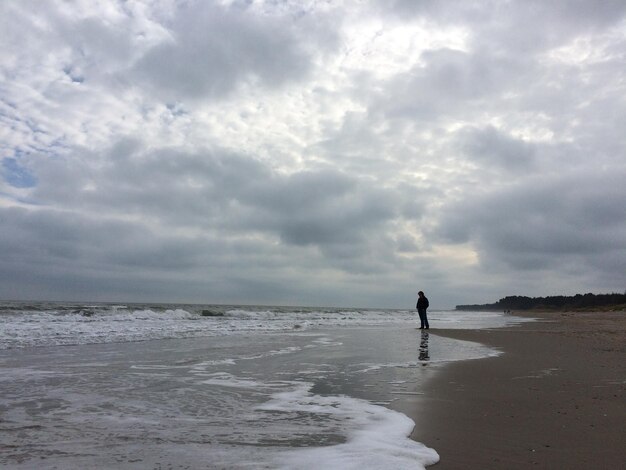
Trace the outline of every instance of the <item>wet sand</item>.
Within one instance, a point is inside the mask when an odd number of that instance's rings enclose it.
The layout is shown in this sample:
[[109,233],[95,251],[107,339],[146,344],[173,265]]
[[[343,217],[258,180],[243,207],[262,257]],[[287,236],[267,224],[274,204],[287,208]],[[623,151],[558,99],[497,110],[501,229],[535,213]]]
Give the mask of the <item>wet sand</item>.
[[540,321],[503,329],[485,330],[430,330],[431,334],[478,342],[494,347],[505,353],[498,357],[452,363],[443,368],[426,386],[425,394],[415,410],[416,427],[411,437],[433,448],[440,454],[441,460],[433,469],[608,469],[626,468],[626,312],[560,313],[533,313]]

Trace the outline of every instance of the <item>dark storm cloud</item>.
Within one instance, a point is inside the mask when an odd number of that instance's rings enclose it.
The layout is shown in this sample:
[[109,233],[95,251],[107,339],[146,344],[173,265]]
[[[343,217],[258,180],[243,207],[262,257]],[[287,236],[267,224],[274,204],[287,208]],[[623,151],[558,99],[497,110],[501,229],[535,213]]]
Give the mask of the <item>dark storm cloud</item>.
[[[625,171],[609,172],[599,170],[594,172],[554,175],[545,178],[537,177],[474,197],[469,197],[444,209],[438,233],[454,243],[474,243],[477,247],[482,262],[486,264],[502,261],[515,269],[535,269],[551,267],[555,269],[575,260],[580,272],[586,272],[589,266],[598,266],[597,259],[622,258],[626,245],[626,188],[622,184],[626,175]],[[624,275],[615,263],[613,273],[618,279]],[[589,271],[590,278],[595,273]]]
[[58,299],[79,293],[87,299],[109,300],[107,292],[115,291],[129,299],[189,301],[190,298],[201,299],[211,298],[236,302],[242,285],[255,279],[263,280],[264,285],[273,287],[264,296],[262,291],[244,291],[253,298],[270,298],[286,283],[280,268],[298,260],[298,253],[284,249],[275,249],[264,241],[246,237],[213,235],[209,232],[181,233],[175,229],[154,228],[143,221],[100,213],[87,215],[76,212],[52,210],[44,207],[37,209],[0,208],[0,220],[5,228],[0,233],[0,280],[5,294],[12,298],[18,297]]
[[[118,207],[123,207],[126,214],[167,220],[172,223],[196,226],[211,223],[219,216],[226,216],[231,209],[227,204],[238,199],[237,194],[262,181],[266,181],[272,176],[267,168],[253,159],[226,152],[196,154],[172,149],[155,149],[147,152],[138,141],[127,140],[119,143],[104,151],[95,153],[82,148],[64,158],[46,162],[39,167],[39,173],[45,178],[33,194],[36,199],[51,201],[72,207],[100,211],[116,211]],[[94,164],[99,166],[99,172],[91,171]]]
[[425,51],[422,56],[422,63],[415,66],[409,71],[391,78],[372,104],[372,109],[384,113],[386,118],[401,121],[409,119],[421,125],[429,125],[438,124],[444,119],[470,120],[484,109],[486,101],[492,107],[499,104],[501,96],[511,89],[516,89],[523,81],[530,71],[520,61],[507,58],[492,56],[482,51],[469,52],[447,49]]
[[369,232],[395,216],[395,197],[391,192],[367,186],[368,183],[333,170],[325,170],[317,172],[301,172],[285,177],[274,178],[247,195],[247,202],[256,211],[261,211],[255,221],[258,225],[278,232],[283,241],[298,245],[331,245],[336,243],[351,244],[362,242]]
[[278,15],[265,15],[244,6],[219,6],[209,2],[190,2],[178,10],[173,19],[166,24],[171,37],[150,50],[137,62],[131,75],[138,78],[140,82],[152,88],[158,97],[168,100],[222,97],[235,89],[243,82],[271,87],[279,86],[287,81],[303,78],[311,66],[310,62],[316,49],[328,47],[335,43],[335,35],[331,28],[324,28],[318,24],[315,29],[307,17],[296,18]]
[[[176,227],[219,231],[222,235],[256,233],[272,236],[289,245],[315,245],[327,253],[339,246],[343,247],[343,258],[354,257],[374,248],[371,237],[403,209],[415,204],[396,190],[377,187],[371,179],[349,176],[336,169],[310,170],[285,174],[274,170],[253,158],[218,149],[201,153],[190,153],[169,149],[146,151],[135,141],[123,141],[100,155],[81,150],[64,160],[59,159],[40,166],[38,176],[43,181],[33,193],[35,200],[45,201],[84,211],[137,217]],[[102,165],[96,175],[89,170],[97,161]]]
[[514,171],[526,170],[533,164],[535,152],[534,146],[522,140],[507,135],[491,126],[483,128],[469,127],[469,126],[457,132],[455,149],[471,160],[488,167],[493,166]]
[[7,228],[2,234],[2,257],[5,262],[21,262],[35,266],[40,263],[46,264],[53,263],[63,266],[75,263],[80,266],[98,266],[105,271],[112,268],[129,267],[156,267],[168,269],[193,266],[197,255],[197,247],[192,240],[177,239],[166,235],[157,235],[143,224],[137,222],[116,220],[104,217],[80,215],[76,213],[44,209],[28,210],[20,208],[7,208],[0,211],[1,217]]
[[404,19],[414,16],[422,16],[441,23],[480,26],[484,30],[500,34],[501,44],[516,48],[524,44],[534,44],[533,48],[545,47],[549,43],[566,39],[570,36],[591,31],[617,23],[626,13],[626,6],[622,0],[608,0],[600,2],[585,0],[558,0],[547,2],[540,0],[510,1],[489,0],[478,2],[470,2],[463,0],[440,2],[436,0],[378,0],[374,2],[384,11]]

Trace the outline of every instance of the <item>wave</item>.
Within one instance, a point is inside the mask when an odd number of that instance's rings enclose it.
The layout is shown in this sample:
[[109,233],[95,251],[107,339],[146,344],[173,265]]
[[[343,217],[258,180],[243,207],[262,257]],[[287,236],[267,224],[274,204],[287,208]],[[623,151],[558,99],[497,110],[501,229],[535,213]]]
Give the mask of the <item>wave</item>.
[[[416,320],[415,312],[408,310],[384,310],[288,307],[173,305],[108,304],[4,303],[0,305],[0,349],[61,345],[125,342],[159,339],[222,336],[226,335],[271,333],[324,328],[361,327],[390,325],[412,327]],[[446,328],[459,328],[477,326],[501,326],[503,321],[514,321],[511,316],[504,320],[502,315],[471,312],[435,312],[430,322],[445,324]]]

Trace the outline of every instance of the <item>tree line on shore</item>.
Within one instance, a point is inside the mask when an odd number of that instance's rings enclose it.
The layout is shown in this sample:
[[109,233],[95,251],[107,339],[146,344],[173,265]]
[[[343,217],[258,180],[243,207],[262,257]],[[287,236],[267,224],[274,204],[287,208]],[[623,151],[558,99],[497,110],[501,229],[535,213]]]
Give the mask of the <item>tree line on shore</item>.
[[616,293],[606,294],[577,294],[573,296],[551,296],[543,297],[509,296],[505,297],[492,304],[457,305],[455,310],[528,310],[535,309],[558,310],[569,310],[592,309],[606,308],[616,306],[626,306],[626,292],[623,294]]

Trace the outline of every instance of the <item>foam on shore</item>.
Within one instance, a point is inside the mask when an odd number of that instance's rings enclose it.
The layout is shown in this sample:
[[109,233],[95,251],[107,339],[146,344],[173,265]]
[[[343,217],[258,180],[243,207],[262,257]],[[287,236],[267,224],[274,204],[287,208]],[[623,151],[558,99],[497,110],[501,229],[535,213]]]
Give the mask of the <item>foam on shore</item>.
[[376,469],[387,468],[420,470],[439,461],[439,457],[436,451],[410,439],[409,436],[415,425],[412,419],[401,413],[366,401],[344,396],[321,396],[310,393],[310,384],[303,384],[293,390],[274,394],[271,400],[256,409],[282,413],[300,413],[330,419],[335,419],[342,423],[346,441],[340,444],[285,451],[276,456],[274,463],[280,468],[289,469],[298,468],[351,469]]

